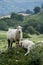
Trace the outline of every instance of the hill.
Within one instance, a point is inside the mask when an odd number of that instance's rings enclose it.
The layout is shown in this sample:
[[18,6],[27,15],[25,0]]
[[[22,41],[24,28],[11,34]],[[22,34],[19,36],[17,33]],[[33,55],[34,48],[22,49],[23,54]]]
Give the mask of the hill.
[[18,26],[19,25],[23,26],[23,32],[31,33],[32,34],[37,33],[35,34],[43,33],[43,11],[37,14],[35,14],[28,16],[19,15],[16,13],[12,13],[10,18],[7,17],[5,18],[0,19],[0,30],[8,30],[8,28],[14,28]]
[[21,11],[17,13],[20,13],[31,14],[33,14],[33,12],[29,10],[25,10],[27,11]]
[[[43,11],[37,14],[34,14],[27,17],[25,17],[25,21],[26,23],[25,27],[27,28],[30,26],[32,26],[35,30],[40,32],[41,34],[43,32],[42,28],[43,30]],[[27,26],[28,27],[26,27],[26,26]],[[28,29],[28,30],[29,30],[30,29]]]
[[6,18],[10,18],[11,16],[12,15],[7,15],[5,16],[0,16],[0,19]]
[[31,19],[40,20],[38,21],[43,21],[43,11],[41,12],[40,12],[37,14],[31,16],[27,18],[27,20]]

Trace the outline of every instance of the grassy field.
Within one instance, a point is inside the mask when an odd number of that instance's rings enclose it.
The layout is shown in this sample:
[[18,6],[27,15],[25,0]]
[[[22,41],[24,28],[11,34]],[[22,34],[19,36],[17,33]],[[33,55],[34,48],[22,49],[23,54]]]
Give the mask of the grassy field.
[[[6,36],[7,32],[5,31],[0,31],[0,49],[6,49],[7,45],[7,37]],[[30,40],[35,42],[42,41],[43,41],[43,34],[39,34],[41,35],[29,35],[32,37],[28,39],[30,39]],[[13,44],[13,46],[14,46],[14,45]]]
[[6,42],[7,44],[6,37],[6,31],[0,31],[0,49],[5,49],[7,45]]
[[[26,53],[25,49],[24,51],[22,47],[21,49],[21,47],[16,49],[16,48],[7,49],[7,42],[6,33],[8,32],[4,31],[0,31],[0,50],[3,49],[1,50],[6,50],[6,51],[0,54],[0,65],[31,65],[32,62],[32,65],[43,65],[43,46],[41,47],[37,47],[31,50],[29,54],[26,56],[23,55]],[[43,40],[43,34],[39,35],[29,35],[32,37],[30,38],[29,39],[35,42]],[[12,59],[13,59],[13,60],[12,61]],[[37,62],[37,60],[38,60],[38,61]]]

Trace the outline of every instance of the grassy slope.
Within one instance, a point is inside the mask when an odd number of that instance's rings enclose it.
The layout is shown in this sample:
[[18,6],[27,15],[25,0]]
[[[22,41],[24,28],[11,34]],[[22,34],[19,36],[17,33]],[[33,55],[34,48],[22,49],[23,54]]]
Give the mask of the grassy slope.
[[[4,52],[0,53],[0,65],[31,65],[31,61],[32,63],[32,65],[39,65],[39,64],[42,65],[43,65],[43,45],[42,47],[38,47],[33,50],[26,56],[23,55],[27,52],[24,50],[22,49],[24,48],[17,48],[7,49],[6,45],[7,45],[6,39],[7,41],[6,36],[6,31],[0,31],[0,49],[5,50]],[[43,35],[35,36],[37,35],[31,35],[32,39],[31,37],[30,40],[35,41],[35,42],[39,40],[39,41],[43,39]],[[37,61],[38,59],[38,63]],[[41,60],[41,61],[40,62],[40,60]],[[40,64],[40,63],[41,63],[42,64]]]
[[[6,49],[7,45],[7,41],[6,36],[7,32],[5,31],[0,31],[0,49]],[[43,41],[43,34],[39,34],[41,35],[30,35],[31,38],[29,38],[30,40],[35,41],[33,42]],[[15,46],[15,44],[12,45]]]
[[6,31],[0,31],[0,49],[2,49],[6,48]]
[[26,21],[27,19],[27,21],[31,19],[36,20],[43,22],[43,12],[40,12],[40,13],[33,15],[29,16],[26,18],[25,19]]
[[[34,65],[43,65],[43,45],[42,47],[38,47],[31,51],[30,54],[27,54],[29,55],[24,57],[24,55],[26,52],[21,48],[19,48],[15,49],[17,48],[13,48],[9,50],[8,50],[6,47],[7,44],[5,43],[7,43],[6,38],[6,32],[4,31],[0,31],[0,49],[4,49],[3,50],[7,49],[7,50],[4,52],[0,54],[0,65],[32,65],[30,64]],[[43,21],[43,14],[39,13],[41,14],[33,15],[28,17],[27,20],[31,19],[35,19],[41,21]],[[30,40],[35,41],[35,42],[43,40],[43,34],[38,36],[36,35],[31,35],[32,39],[31,37]],[[39,17],[39,15],[40,15],[40,16]],[[42,64],[40,64],[40,63],[41,63]]]
[[43,65],[43,46],[39,47],[40,46],[33,48],[27,56],[25,56],[23,55],[27,52],[26,51],[22,49],[24,48],[13,48],[9,49],[4,52],[3,51],[0,55],[0,65],[32,65],[30,64],[35,65]]

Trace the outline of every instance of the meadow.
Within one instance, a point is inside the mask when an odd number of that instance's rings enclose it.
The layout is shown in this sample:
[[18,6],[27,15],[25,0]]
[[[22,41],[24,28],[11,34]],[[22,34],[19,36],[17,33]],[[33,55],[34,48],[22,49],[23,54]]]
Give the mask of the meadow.
[[[21,48],[16,48],[14,47],[10,49],[7,48],[7,36],[6,38],[7,31],[0,31],[0,50],[5,50],[5,52],[0,53],[0,65],[32,65],[30,64],[35,65],[43,65],[43,46],[39,47],[41,46],[36,46],[34,49],[34,46],[32,50],[30,50],[30,53],[26,56],[23,55],[27,52],[22,48],[20,47]],[[28,38],[31,40],[35,42],[35,43],[39,41],[42,41],[43,39],[43,34],[39,34],[41,35],[31,35],[30,34],[31,38]],[[15,44],[12,45],[15,46]]]
[[[3,50],[7,49],[7,31],[0,31],[0,50]],[[32,35],[28,34],[30,35],[29,41],[30,40],[36,43],[39,41],[43,41],[43,34],[37,35],[36,34]],[[12,45],[15,46],[15,44]]]

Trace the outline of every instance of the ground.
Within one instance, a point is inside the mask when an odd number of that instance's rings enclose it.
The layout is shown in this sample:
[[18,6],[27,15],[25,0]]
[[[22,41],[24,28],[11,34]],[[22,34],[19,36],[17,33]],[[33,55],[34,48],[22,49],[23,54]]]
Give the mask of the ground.
[[[7,46],[7,42],[6,33],[8,32],[4,31],[0,31],[0,50],[6,50],[3,52],[4,51],[0,52],[0,65],[32,65],[30,64],[35,65],[43,65],[43,46],[39,47],[41,46],[35,46],[35,48],[33,48],[27,56],[25,56],[23,55],[27,52],[22,48],[21,47],[17,48],[14,47],[16,45],[14,44],[13,44],[13,48],[8,49]],[[43,34],[39,35],[29,35],[32,37],[30,38],[29,39],[35,42],[43,40]]]
[[[0,31],[0,49],[7,49],[7,31]],[[39,34],[41,35],[30,35],[31,38],[28,39],[36,43],[39,41],[43,41],[43,34]],[[16,44],[13,44],[13,48],[15,45]]]

